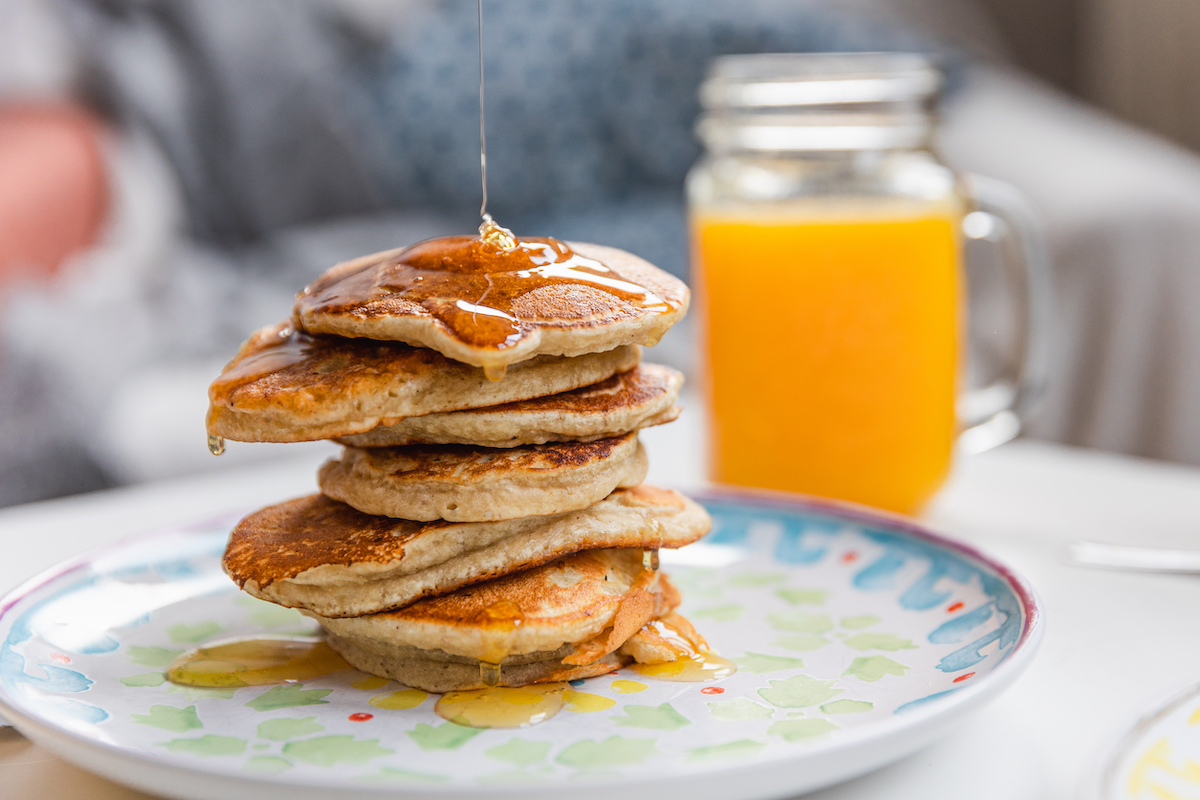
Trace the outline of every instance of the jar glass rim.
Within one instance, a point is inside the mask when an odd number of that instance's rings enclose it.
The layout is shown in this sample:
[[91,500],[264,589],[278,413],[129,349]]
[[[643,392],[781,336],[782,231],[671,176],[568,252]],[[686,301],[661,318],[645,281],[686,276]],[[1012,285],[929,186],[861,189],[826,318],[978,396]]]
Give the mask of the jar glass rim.
[[931,57],[918,53],[862,52],[858,53],[778,53],[723,56],[713,60],[699,94],[702,106],[708,110],[795,107],[882,103],[923,105],[935,97],[942,84],[942,74]]

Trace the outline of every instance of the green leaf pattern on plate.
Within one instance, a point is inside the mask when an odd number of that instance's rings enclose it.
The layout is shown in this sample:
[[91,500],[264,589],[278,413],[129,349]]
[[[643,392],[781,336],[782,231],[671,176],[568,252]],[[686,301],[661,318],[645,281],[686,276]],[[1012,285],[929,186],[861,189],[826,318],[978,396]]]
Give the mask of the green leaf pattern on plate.
[[[203,689],[166,684],[163,671],[184,650],[218,638],[311,631],[312,624],[294,612],[237,593],[220,573],[218,556],[229,528],[213,528],[209,551],[186,559],[182,566],[146,564],[143,584],[134,573],[122,576],[125,588],[191,580],[208,581],[191,599],[151,609],[146,618],[106,631],[116,646],[93,653],[70,652],[36,636],[11,646],[22,660],[17,678],[0,671],[0,689],[24,679],[30,697],[46,696],[46,714],[68,714],[65,697],[100,718],[104,737],[164,759],[263,780],[324,785],[393,785],[411,792],[438,785],[516,784],[623,776],[632,778],[785,756],[802,748],[821,747],[902,712],[907,704],[981,680],[1008,653],[1014,640],[1003,630],[1011,604],[971,561],[941,562],[939,577],[922,583],[935,556],[908,542],[887,540],[890,533],[844,523],[803,527],[816,515],[765,511],[756,523],[744,505],[726,509],[716,505],[713,543],[748,547],[747,556],[721,567],[674,566],[665,550],[662,566],[684,593],[682,612],[739,671],[716,685],[659,682],[626,671],[591,679],[575,689],[613,700],[613,707],[587,714],[562,713],[542,725],[516,730],[478,730],[443,721],[433,713],[434,698],[388,703],[378,698],[405,695],[407,688],[349,671],[288,685]],[[39,688],[56,672],[46,666],[79,673],[91,687],[74,695]],[[987,605],[998,611],[973,629],[960,631],[947,624]],[[648,688],[633,694],[611,688],[614,680],[643,682]],[[80,583],[76,591],[100,592],[104,586]]]

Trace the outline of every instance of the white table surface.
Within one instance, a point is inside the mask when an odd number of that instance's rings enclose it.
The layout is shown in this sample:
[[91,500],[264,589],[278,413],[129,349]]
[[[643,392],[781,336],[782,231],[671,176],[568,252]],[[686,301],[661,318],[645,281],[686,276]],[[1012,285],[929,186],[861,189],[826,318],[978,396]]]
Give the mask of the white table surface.
[[[1095,769],[1098,754],[1138,715],[1173,690],[1200,679],[1200,639],[1196,626],[1200,604],[1200,578],[1087,570],[1063,562],[1064,545],[1075,538],[1178,547],[1200,546],[1200,470],[1030,442],[1016,442],[984,455],[961,459],[950,482],[924,516],[933,528],[980,545],[1022,571],[1037,588],[1046,607],[1047,627],[1042,649],[1028,673],[995,702],[966,721],[947,739],[876,773],[809,796],[813,800],[999,800],[1082,797],[1079,787]],[[292,460],[223,469],[197,477],[0,510],[0,590],[5,590],[60,560],[93,546],[166,525],[204,518],[224,510],[255,507],[313,490],[317,455],[309,449]],[[132,800],[146,796],[73,768],[8,728],[0,728],[0,795],[11,800],[82,798],[86,800]],[[686,486],[700,477],[696,422],[647,431],[654,481]]]

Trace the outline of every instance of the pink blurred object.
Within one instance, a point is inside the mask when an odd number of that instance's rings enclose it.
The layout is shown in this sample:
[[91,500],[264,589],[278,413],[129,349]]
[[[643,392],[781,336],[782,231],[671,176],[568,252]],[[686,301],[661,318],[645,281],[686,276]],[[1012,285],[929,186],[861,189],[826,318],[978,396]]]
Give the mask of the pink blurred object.
[[16,105],[0,108],[0,288],[16,277],[46,277],[52,275],[70,255],[92,245],[97,239],[110,205],[108,178],[101,146],[102,122],[84,110],[65,105]]

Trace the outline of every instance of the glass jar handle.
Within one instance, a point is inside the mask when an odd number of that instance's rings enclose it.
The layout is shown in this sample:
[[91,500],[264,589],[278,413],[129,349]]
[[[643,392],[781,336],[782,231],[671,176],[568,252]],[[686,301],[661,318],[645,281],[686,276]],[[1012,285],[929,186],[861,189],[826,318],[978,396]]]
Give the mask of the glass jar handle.
[[1009,369],[990,384],[962,393],[958,401],[957,412],[961,430],[958,440],[958,451],[966,453],[984,452],[1015,437],[1044,390],[1049,365],[1049,331],[1052,284],[1048,252],[1038,215],[1024,195],[1009,184],[977,174],[962,175],[966,196],[973,209],[961,221],[965,238],[991,242],[999,247],[1005,276],[1013,290],[1017,332]]

